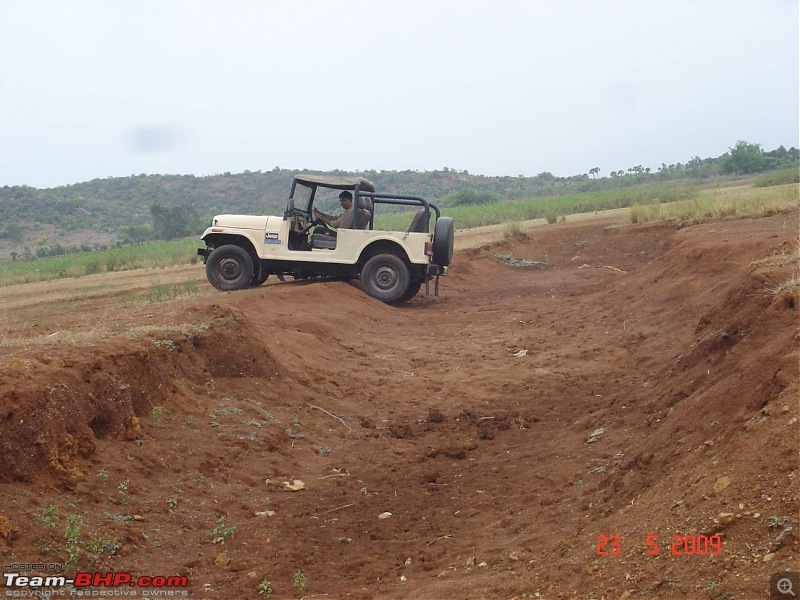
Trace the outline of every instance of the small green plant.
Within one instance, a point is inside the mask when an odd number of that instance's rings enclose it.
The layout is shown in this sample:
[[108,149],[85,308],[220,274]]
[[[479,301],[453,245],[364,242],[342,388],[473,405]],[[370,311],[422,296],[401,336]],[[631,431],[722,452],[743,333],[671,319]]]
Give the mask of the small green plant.
[[290,428],[286,428],[285,433],[286,435],[292,439],[301,439],[305,436],[297,432],[296,432]]
[[158,347],[165,347],[168,351],[173,352],[177,350],[174,341],[170,339],[157,339],[152,342]]
[[236,527],[234,526],[226,526],[227,519],[224,516],[219,518],[215,525],[207,534],[207,538],[212,541],[219,540],[226,540],[235,533]]
[[527,232],[522,222],[518,221],[513,221],[503,224],[503,237],[507,239],[512,238],[525,238],[529,237]]
[[43,509],[40,519],[45,525],[48,528],[53,528],[57,527],[59,520],[59,506],[52,505]]
[[126,479],[117,486],[119,497],[118,502],[121,504],[127,504],[128,500],[128,496],[127,493],[129,489],[130,483],[130,479]]
[[558,220],[559,214],[556,209],[548,208],[544,212],[544,217],[548,224],[555,224]]
[[258,587],[258,593],[264,597],[268,597],[272,595],[273,591],[271,588],[271,581],[263,580]]
[[302,571],[298,571],[293,574],[293,587],[300,593],[304,593],[306,586],[306,577]]
[[108,474],[107,470],[103,469],[102,469],[98,471],[97,476],[105,484],[108,480]]
[[329,447],[320,447],[316,449],[319,456],[325,456],[331,452],[331,448]]
[[91,564],[96,564],[103,554],[114,554],[117,547],[114,543],[101,536],[92,539],[86,542],[84,550],[90,556]]
[[82,522],[82,518],[78,515],[71,514],[67,518],[67,524],[65,528],[65,533],[67,558],[64,564],[64,570],[69,572],[75,565],[80,557],[81,549],[80,537],[81,533],[80,529]]
[[154,406],[151,411],[151,417],[154,424],[158,424],[161,419],[163,415],[163,407],[159,406]]
[[172,495],[168,498],[166,502],[169,508],[173,510],[177,508],[179,502],[180,496],[178,493]]
[[788,517],[784,516],[771,516],[769,526],[771,528],[779,528],[785,525],[789,521]]

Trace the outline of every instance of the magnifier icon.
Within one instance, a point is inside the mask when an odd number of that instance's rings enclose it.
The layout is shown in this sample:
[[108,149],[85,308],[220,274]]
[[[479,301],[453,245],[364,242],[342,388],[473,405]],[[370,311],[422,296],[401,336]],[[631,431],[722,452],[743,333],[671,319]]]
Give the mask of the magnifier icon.
[[788,578],[782,578],[777,581],[776,587],[778,592],[782,594],[788,594],[792,596],[792,597],[796,597],[796,595],[793,591],[793,586],[792,581]]

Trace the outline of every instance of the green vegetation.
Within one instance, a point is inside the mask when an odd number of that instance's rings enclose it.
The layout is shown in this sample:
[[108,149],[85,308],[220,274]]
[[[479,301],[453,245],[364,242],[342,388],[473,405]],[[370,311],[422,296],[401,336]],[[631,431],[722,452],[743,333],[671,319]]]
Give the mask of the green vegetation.
[[[0,187],[0,243],[17,248],[8,259],[0,259],[0,286],[128,270],[198,263],[199,232],[214,213],[282,214],[292,177],[300,171],[276,169],[266,172],[227,173],[211,177],[146,175],[100,180],[45,190],[22,186]],[[634,223],[660,219],[693,220],[715,216],[764,214],[798,207],[797,183],[800,179],[800,149],[763,151],[759,145],[741,141],[719,158],[693,158],[686,163],[664,164],[655,172],[638,165],[600,177],[599,167],[571,177],[557,177],[547,171],[532,177],[485,177],[444,167],[441,171],[368,171],[360,174],[372,180],[379,191],[418,195],[438,203],[444,215],[453,217],[459,229],[506,223],[505,237],[523,234],[522,221],[544,218],[549,224],[566,220],[567,215],[630,207]],[[92,251],[88,244],[68,247],[52,242],[53,234],[40,235],[42,225],[52,225],[59,231],[91,230],[117,236],[117,247]],[[198,294],[196,281],[181,284],[154,284],[151,290],[136,297],[153,304]],[[382,206],[376,216],[375,229],[405,231],[414,215],[404,207]],[[768,171],[754,180],[756,188],[723,188],[741,176]],[[714,191],[699,191],[715,183],[721,186]],[[171,240],[141,242],[156,237]],[[351,175],[342,171],[332,171],[333,175]]]
[[525,227],[521,222],[517,221],[511,221],[504,224],[503,231],[503,237],[507,239],[510,238],[527,238],[528,234]]
[[58,506],[54,505],[51,505],[43,509],[40,519],[45,525],[45,527],[49,528],[53,528],[57,527],[59,520],[59,516],[60,510]]
[[[693,186],[670,186],[657,184],[626,189],[618,189],[525,200],[495,204],[470,205],[450,208],[444,211],[446,215],[453,217],[459,229],[476,227],[508,222],[544,218],[553,223],[563,216],[573,214],[628,207],[635,204],[642,204],[654,202],[671,202],[694,197],[697,192]],[[380,215],[376,217],[376,229],[403,230],[410,225],[411,213],[400,215]]]
[[0,285],[9,285],[71,277],[78,277],[99,273],[147,268],[157,268],[181,264],[195,264],[199,257],[195,254],[200,242],[196,237],[176,241],[144,243],[132,246],[84,254],[60,256],[26,261],[0,261]]
[[82,518],[78,515],[71,514],[67,518],[67,523],[65,532],[67,559],[64,563],[64,569],[69,572],[76,564],[80,556],[81,550],[81,532]]
[[[102,179],[49,189],[38,189],[28,186],[3,186],[0,190],[0,239],[13,243],[15,256],[30,258],[92,249],[85,245],[68,247],[51,233],[43,234],[43,226],[53,226],[60,233],[86,230],[111,235],[122,245],[155,239],[171,239],[198,234],[213,215],[227,213],[252,214],[281,214],[285,207],[292,179],[300,171],[275,168],[271,170],[199,177],[191,175],[147,175]],[[613,171],[602,177],[598,166],[583,173],[561,178],[545,171],[533,177],[474,175],[447,167],[430,172],[373,170],[357,173],[373,181],[379,191],[421,196],[449,208],[496,204],[524,199],[574,195],[657,183],[668,184],[682,181],[705,182],[720,176],[748,174],[800,167],[800,149],[781,147],[765,152],[759,144],[740,141],[719,157],[700,158],[696,156],[683,163],[663,164],[655,171],[639,165]],[[350,175],[354,173],[336,170],[327,174]],[[303,169],[303,172],[320,174],[324,172]]]
[[788,523],[789,519],[785,516],[780,516],[774,515],[776,516],[771,516],[769,526],[771,528],[778,528],[782,527]]
[[207,534],[207,538],[213,542],[216,540],[226,540],[235,533],[236,527],[234,526],[226,526],[226,517],[223,516],[219,518],[215,525]]
[[636,203],[631,207],[630,218],[633,223],[663,220],[694,221],[715,217],[768,215],[797,208],[799,203],[797,185],[787,185],[768,188],[736,188],[704,191],[691,198],[668,204],[653,203]]
[[265,597],[270,597],[274,591],[271,589],[271,582],[266,580],[262,580],[258,587],[258,593]]
[[796,168],[790,168],[773,172],[756,178],[754,184],[757,187],[766,187],[795,183],[800,183],[800,169]]
[[306,577],[302,571],[298,571],[293,574],[293,586],[297,592],[302,594],[306,588]]

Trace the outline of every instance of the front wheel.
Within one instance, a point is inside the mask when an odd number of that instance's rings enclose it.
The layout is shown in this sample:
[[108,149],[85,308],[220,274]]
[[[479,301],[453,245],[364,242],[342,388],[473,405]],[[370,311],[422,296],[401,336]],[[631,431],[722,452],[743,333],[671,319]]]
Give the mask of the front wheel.
[[369,259],[362,269],[361,278],[364,289],[369,295],[386,303],[397,302],[406,295],[410,284],[410,275],[408,267],[403,260],[393,254],[379,254]]
[[225,245],[217,248],[210,254],[206,266],[206,272],[208,280],[216,288],[223,291],[244,289],[250,286],[253,280],[254,272],[252,256],[243,248],[236,245]]
[[260,273],[254,274],[252,281],[252,287],[257,287],[263,284],[268,278],[270,274],[267,270],[266,272],[262,266]]

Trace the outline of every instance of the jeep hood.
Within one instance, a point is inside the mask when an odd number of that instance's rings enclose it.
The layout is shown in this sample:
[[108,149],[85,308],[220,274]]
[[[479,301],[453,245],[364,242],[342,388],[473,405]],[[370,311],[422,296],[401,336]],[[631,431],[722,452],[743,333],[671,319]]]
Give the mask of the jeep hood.
[[257,216],[245,215],[233,215],[226,214],[215,216],[212,221],[212,227],[217,228],[217,227],[243,229],[250,229],[264,231],[269,219],[283,219],[278,217]]

